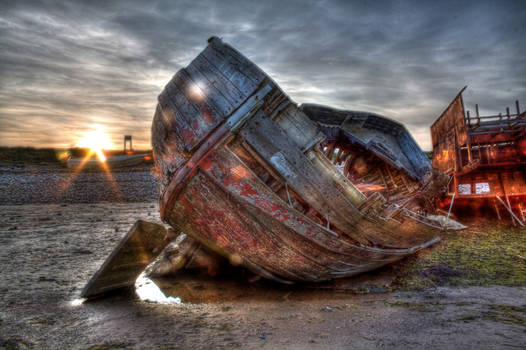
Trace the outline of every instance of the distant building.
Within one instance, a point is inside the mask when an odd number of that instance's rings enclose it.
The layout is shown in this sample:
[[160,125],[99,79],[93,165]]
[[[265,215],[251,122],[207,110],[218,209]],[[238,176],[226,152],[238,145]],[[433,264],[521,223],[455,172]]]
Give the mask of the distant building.
[[132,135],[124,135],[124,152],[126,152],[127,148],[127,141],[129,141],[129,151],[133,152],[132,141]]

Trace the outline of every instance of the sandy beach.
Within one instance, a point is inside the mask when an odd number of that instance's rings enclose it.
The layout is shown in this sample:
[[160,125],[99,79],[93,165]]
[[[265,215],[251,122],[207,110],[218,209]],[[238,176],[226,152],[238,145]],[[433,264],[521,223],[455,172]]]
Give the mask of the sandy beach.
[[[1,202],[0,231],[2,278],[0,284],[0,349],[330,349],[507,349],[526,348],[526,288],[522,286],[450,286],[446,283],[421,290],[404,290],[389,285],[381,286],[383,279],[371,279],[379,287],[362,294],[357,290],[320,290],[299,286],[287,287],[271,284],[261,280],[250,284],[245,275],[216,278],[186,275],[155,281],[165,295],[180,299],[182,303],[164,304],[141,300],[133,292],[117,294],[104,299],[82,303],[77,299],[83,286],[137,219],[159,222],[155,180],[148,170],[114,174],[115,182],[105,181],[103,173],[83,173],[71,180],[73,175],[67,172],[48,169],[34,173],[26,171],[0,173]],[[63,182],[70,185],[60,196],[54,194]],[[397,266],[415,264],[420,257],[409,261],[401,261]],[[387,275],[397,270],[396,266],[378,273]],[[123,197],[115,198],[115,183]]]

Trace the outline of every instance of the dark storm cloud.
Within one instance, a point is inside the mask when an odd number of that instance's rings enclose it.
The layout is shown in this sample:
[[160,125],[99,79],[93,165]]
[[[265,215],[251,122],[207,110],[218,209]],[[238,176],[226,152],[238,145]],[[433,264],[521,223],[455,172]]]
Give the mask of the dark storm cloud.
[[203,49],[209,36],[217,35],[233,45],[271,75],[296,102],[316,102],[343,108],[373,111],[389,116],[406,124],[423,147],[429,149],[429,126],[464,85],[471,86],[464,94],[467,108],[478,102],[483,113],[499,112],[518,98],[526,102],[525,18],[526,8],[520,1],[482,2],[388,2],[282,1],[198,1],[24,2],[1,3],[0,13],[0,144],[66,146],[74,144],[80,135],[94,124],[104,127],[118,146],[123,134],[133,134],[142,147],[149,146],[149,129],[157,95],[170,77]]

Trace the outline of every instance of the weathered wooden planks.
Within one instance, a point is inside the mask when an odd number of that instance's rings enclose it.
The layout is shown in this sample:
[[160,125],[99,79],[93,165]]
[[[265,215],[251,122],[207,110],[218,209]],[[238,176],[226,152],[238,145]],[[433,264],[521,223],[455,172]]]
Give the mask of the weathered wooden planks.
[[[217,38],[212,38],[208,47],[191,64],[176,75],[160,100],[170,111],[162,114],[176,119],[173,125],[178,136],[182,130],[180,124],[195,134],[181,137],[189,156],[184,164],[172,170],[170,182],[162,188],[162,216],[169,224],[182,230],[208,248],[265,277],[280,281],[319,281],[364,272],[391,262],[435,242],[436,230],[410,216],[406,217],[397,212],[397,220],[381,216],[384,202],[376,201],[361,212],[359,208],[366,198],[317,148],[325,136],[270,78],[246,58]],[[372,129],[389,129],[380,117],[359,115],[351,120]],[[349,170],[348,161],[354,162],[357,158],[348,150],[340,147],[335,162]],[[391,151],[374,144],[368,146],[396,163],[400,159]],[[209,122],[201,110],[205,105],[214,110],[216,116]],[[186,86],[199,89],[201,99],[191,95]],[[405,220],[411,223],[405,230],[398,220]],[[394,124],[394,138],[403,127]],[[153,128],[154,132],[171,132],[166,128]],[[379,174],[384,184],[388,183],[388,175]],[[334,148],[332,143],[329,156]]]
[[90,280],[81,293],[81,297],[86,298],[92,298],[117,289],[132,287],[140,273],[157,257],[175,234],[171,234],[170,239],[166,239],[168,231],[162,226],[154,223],[138,220]]
[[[172,211],[167,221],[178,226],[206,245],[216,247],[221,254],[248,267],[247,262],[261,266],[272,273],[292,280],[307,281],[319,281],[339,277],[352,275],[379,267],[403,257],[416,250],[393,250],[362,247],[357,247],[327,233],[320,227],[313,224],[305,232],[305,236],[297,234],[303,232],[297,220],[275,220],[276,213],[266,213],[248,201],[243,201],[241,196],[231,194],[211,177],[198,174],[187,186],[181,195],[181,199],[176,206],[177,210]],[[286,217],[287,209],[282,205],[282,215]],[[208,212],[206,218],[199,214],[204,211]]]
[[356,144],[380,158],[392,166],[403,171],[423,184],[426,175],[431,169],[431,164],[405,127],[399,123],[388,118],[374,113],[337,109],[326,106],[311,104],[303,104],[299,107],[312,121],[316,122],[321,129],[327,136],[329,141],[346,138],[348,143]]
[[265,160],[271,164],[290,185],[298,193],[319,212],[329,217],[331,221],[341,230],[361,242],[367,243],[366,239],[356,234],[353,229],[353,223],[360,219],[361,215],[336,188],[323,177],[288,137],[267,117],[263,113],[259,113],[249,121],[246,127],[239,132],[247,141]]

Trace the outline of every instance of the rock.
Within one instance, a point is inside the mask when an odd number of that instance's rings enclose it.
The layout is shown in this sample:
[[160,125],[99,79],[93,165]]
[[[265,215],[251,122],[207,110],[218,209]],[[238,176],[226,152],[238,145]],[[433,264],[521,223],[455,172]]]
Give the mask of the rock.
[[94,253],[90,250],[86,249],[77,249],[73,250],[73,253],[76,254],[90,254]]
[[424,270],[420,273],[425,277],[427,277],[439,282],[444,282],[448,280],[452,277],[457,277],[461,275],[461,273],[453,268],[446,264],[437,264],[439,265],[432,266]]

